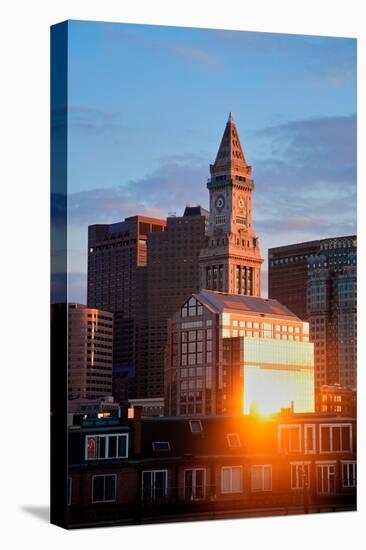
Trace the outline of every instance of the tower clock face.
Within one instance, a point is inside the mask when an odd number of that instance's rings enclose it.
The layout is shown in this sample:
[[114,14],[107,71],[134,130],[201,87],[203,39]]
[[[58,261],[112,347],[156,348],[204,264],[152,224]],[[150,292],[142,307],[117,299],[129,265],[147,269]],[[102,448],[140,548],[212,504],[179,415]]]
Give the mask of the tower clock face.
[[244,199],[241,195],[238,200],[238,208],[240,209],[244,209],[245,203]]
[[218,195],[215,201],[215,206],[217,210],[222,210],[224,208],[225,204],[225,200],[223,196],[222,195]]

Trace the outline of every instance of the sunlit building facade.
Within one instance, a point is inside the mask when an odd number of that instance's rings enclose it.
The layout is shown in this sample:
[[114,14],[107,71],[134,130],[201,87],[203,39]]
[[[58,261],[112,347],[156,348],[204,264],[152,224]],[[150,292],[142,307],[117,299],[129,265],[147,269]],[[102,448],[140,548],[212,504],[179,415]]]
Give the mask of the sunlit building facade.
[[254,230],[252,215],[252,195],[254,188],[254,183],[251,176],[252,167],[247,164],[237,128],[231,112],[229,116],[214,164],[210,165],[210,177],[207,183],[207,187],[209,191],[209,218],[206,239],[201,251],[199,264],[201,288],[243,295],[260,296],[261,292],[261,265],[263,261],[260,252],[259,239]]
[[113,314],[109,312],[87,307],[80,304],[68,304],[68,393],[69,399],[83,398],[88,399],[96,399],[112,395],[113,336]]
[[165,411],[167,415],[219,415],[247,413],[271,414],[285,408],[298,412],[314,412],[314,375],[313,344],[309,342],[309,326],[277,301],[247,296],[242,296],[203,290],[198,294],[192,294],[170,320],[165,369]]

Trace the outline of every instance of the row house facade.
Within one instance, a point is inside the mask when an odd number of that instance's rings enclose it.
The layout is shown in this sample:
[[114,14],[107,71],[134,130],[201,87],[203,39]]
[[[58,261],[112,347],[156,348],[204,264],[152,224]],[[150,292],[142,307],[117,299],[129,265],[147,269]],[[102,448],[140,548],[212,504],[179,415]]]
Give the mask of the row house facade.
[[135,409],[133,419],[85,419],[82,424],[69,428],[69,453],[68,494],[69,526],[86,526],[92,523],[131,524],[172,520],[204,519],[328,511],[353,510],[356,506],[356,435],[354,419],[331,415],[299,414],[262,418],[249,415],[245,416],[186,418],[142,418],[140,409]]

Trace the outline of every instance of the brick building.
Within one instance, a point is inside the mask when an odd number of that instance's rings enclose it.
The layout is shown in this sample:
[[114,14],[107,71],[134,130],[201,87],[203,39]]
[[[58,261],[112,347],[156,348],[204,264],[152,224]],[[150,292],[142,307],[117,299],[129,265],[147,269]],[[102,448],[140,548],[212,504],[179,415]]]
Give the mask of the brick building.
[[316,411],[335,414],[337,415],[351,417],[356,417],[357,401],[357,395],[356,391],[350,388],[344,387],[339,384],[335,384],[333,385],[324,385],[320,387],[316,393]]
[[134,419],[87,419],[79,426],[72,426],[69,431],[68,514],[70,526],[86,526],[91,523],[132,524],[199,519],[226,518],[313,512],[352,510],[356,509],[356,435],[354,419],[317,414],[307,415],[277,416],[267,420],[249,416],[238,416],[203,418],[157,418],[143,419],[136,413]]

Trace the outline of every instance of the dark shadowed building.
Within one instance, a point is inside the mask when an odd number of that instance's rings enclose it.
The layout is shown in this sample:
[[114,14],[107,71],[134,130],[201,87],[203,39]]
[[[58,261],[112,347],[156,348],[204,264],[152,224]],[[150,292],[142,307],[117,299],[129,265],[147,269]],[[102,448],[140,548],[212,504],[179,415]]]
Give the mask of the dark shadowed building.
[[148,358],[139,388],[139,396],[153,397],[162,396],[164,391],[164,353],[167,336],[167,323],[169,318],[176,310],[184,299],[191,293],[199,291],[199,270],[198,265],[200,252],[204,243],[208,212],[200,206],[187,206],[182,217],[168,217],[166,229],[163,233],[151,233],[148,238],[147,249],[147,308],[148,338],[146,342],[148,349]]
[[147,241],[149,233],[163,233],[166,224],[164,220],[140,216],[135,216],[118,223],[88,226],[88,288],[87,297],[89,306],[113,312],[115,321],[114,332],[113,369],[116,389],[116,393],[123,394],[126,382],[125,375],[129,374],[129,381],[134,380],[134,384],[130,386],[130,394],[136,395],[145,367],[147,359],[147,324],[146,313],[147,291]]

